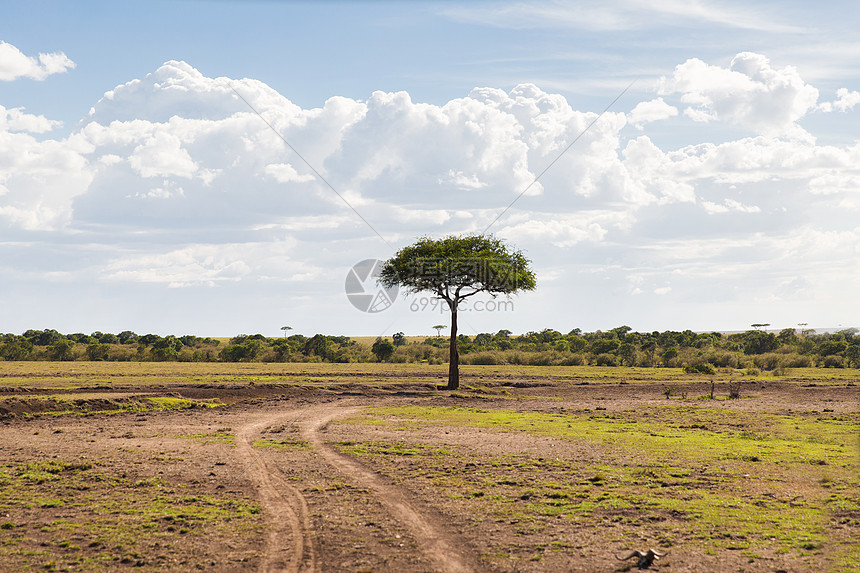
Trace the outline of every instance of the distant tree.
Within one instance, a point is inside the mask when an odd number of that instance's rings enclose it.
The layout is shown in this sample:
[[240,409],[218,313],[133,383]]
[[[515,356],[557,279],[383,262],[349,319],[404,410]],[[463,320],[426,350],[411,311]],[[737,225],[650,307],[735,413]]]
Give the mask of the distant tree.
[[617,327],[609,331],[612,333],[619,339],[623,341],[625,337],[632,329],[630,326],[625,325]]
[[795,329],[791,328],[785,328],[777,335],[777,339],[783,344],[793,344],[797,342],[797,338],[796,334]]
[[3,336],[0,346],[0,358],[9,361],[17,361],[29,359],[32,355],[34,348],[33,344],[25,338],[10,334]]
[[144,346],[148,346],[153,344],[162,338],[156,334],[146,334],[138,337],[138,342]]
[[202,343],[202,339],[196,336],[192,335],[184,335],[179,337],[179,341],[186,347],[194,347],[201,343]]
[[453,236],[440,239],[423,238],[397,252],[395,256],[385,262],[380,273],[379,282],[386,288],[398,285],[405,287],[409,293],[430,292],[446,302],[451,313],[451,325],[449,351],[448,389],[459,388],[459,363],[457,322],[459,305],[467,298],[483,292],[495,297],[499,294],[514,294],[521,291],[535,290],[536,284],[535,276],[529,267],[529,261],[521,252],[510,249],[501,241],[490,235],[472,235],[468,236]]
[[635,365],[636,359],[636,346],[632,343],[628,342],[624,342],[617,348],[616,354],[621,360],[623,364],[630,366]]
[[330,354],[330,340],[324,335],[320,334],[316,334],[312,337],[307,339],[304,343],[303,352],[308,356],[317,356],[325,360]]
[[131,331],[123,331],[118,334],[118,339],[120,344],[132,344],[138,342],[138,335]]
[[394,334],[393,333],[392,338],[394,346],[398,347],[406,344],[407,340],[405,334],[402,332],[398,332]]
[[219,353],[221,360],[229,362],[252,361],[258,357],[262,352],[265,346],[262,340],[254,338],[247,337],[244,342],[237,344],[232,344],[222,349]]
[[672,360],[678,357],[679,353],[678,349],[674,347],[670,347],[665,350],[661,356],[664,366],[670,366]]
[[776,336],[772,333],[768,333],[760,331],[749,331],[744,334],[744,352],[747,354],[760,354],[774,351],[779,347],[780,343]]
[[824,356],[836,355],[847,349],[848,345],[844,340],[827,340],[820,343],[817,351],[819,355]]
[[41,346],[47,346],[52,345],[63,338],[65,338],[60,333],[52,329],[46,329],[42,331],[30,329],[26,331],[22,336],[34,345]]
[[183,346],[182,342],[173,335],[169,335],[165,337],[160,337],[152,343],[152,349],[151,356],[158,361],[166,361],[177,360],[179,351]]
[[856,368],[860,368],[860,343],[856,343],[851,345],[844,350],[844,355],[850,366]]
[[117,335],[110,333],[105,333],[99,338],[99,342],[103,344],[119,344],[119,339]]
[[87,346],[86,350],[87,356],[90,361],[105,361],[109,359],[110,351],[110,345],[98,343],[94,343]]
[[619,340],[615,338],[604,339],[603,337],[592,342],[589,348],[590,352],[594,354],[614,353],[619,348],[620,344]]
[[488,348],[492,346],[494,341],[494,337],[488,333],[481,333],[476,335],[474,339],[474,343],[479,346],[486,347]]
[[292,330],[292,327],[290,326],[283,326],[279,329],[283,331],[284,331],[284,338],[288,337],[287,336],[287,331]]
[[52,360],[63,361],[69,361],[74,360],[74,350],[75,342],[67,339],[63,339],[56,342],[51,348],[48,355]]
[[370,349],[380,362],[383,362],[387,360],[392,356],[396,349],[394,344],[386,339],[378,337]]

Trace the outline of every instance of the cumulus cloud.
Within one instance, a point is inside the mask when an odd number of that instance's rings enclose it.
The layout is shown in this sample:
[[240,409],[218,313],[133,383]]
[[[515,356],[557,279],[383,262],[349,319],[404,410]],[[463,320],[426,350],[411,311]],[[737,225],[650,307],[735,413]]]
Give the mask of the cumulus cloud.
[[830,111],[830,107],[842,112],[846,112],[850,110],[860,102],[860,92],[856,91],[850,91],[846,88],[841,88],[836,91],[837,99],[831,103],[827,101],[825,111]]
[[73,68],[77,65],[62,52],[50,53],[40,53],[37,58],[24,55],[16,46],[0,40],[0,81],[12,81],[22,77],[41,81],[53,74],[63,73]]
[[216,286],[221,283],[237,282],[252,275],[256,281],[274,273],[281,276],[281,280],[294,281],[305,281],[320,274],[321,269],[312,263],[304,261],[297,257],[295,241],[273,241],[264,243],[254,242],[215,244],[193,244],[162,252],[152,253],[148,252],[128,253],[106,262],[101,273],[106,280],[163,284],[171,288],[198,286]]
[[314,181],[315,179],[314,175],[310,174],[306,174],[300,175],[292,165],[283,163],[266,165],[265,169],[265,173],[271,176],[280,183],[305,182]]
[[[775,285],[810,276],[789,265],[791,248],[811,259],[805,246],[761,238],[790,236],[780,227],[792,218],[755,216],[789,211],[794,218],[828,212],[828,223],[839,229],[857,209],[860,144],[839,147],[792,136],[791,126],[810,109],[809,90],[790,69],[772,69],[764,59],[738,57],[731,69],[686,63],[664,85],[668,92],[637,105],[628,113],[608,113],[587,130],[598,114],[573,108],[567,99],[526,83],[510,89],[478,88],[440,105],[417,102],[406,92],[374,92],[365,101],[333,96],[320,107],[305,109],[255,79],[209,78],[184,62],[167,62],[150,74],[107,91],[75,132],[65,139],[35,138],[57,124],[19,109],[0,111],[0,216],[5,234],[51,229],[122,238],[123,248],[93,263],[92,274],[101,280],[162,288],[230,287],[242,282],[283,281],[292,287],[311,280],[342,285],[338,264],[346,268],[378,247],[380,257],[389,254],[374,230],[393,246],[410,242],[417,236],[483,231],[517,198],[517,202],[489,229],[529,251],[546,276],[545,268],[568,268],[573,258],[619,275],[622,294],[663,295],[679,300],[697,291],[703,277],[717,281],[758,274],[763,257],[747,260],[760,250],[781,261],[790,277],[774,277]],[[715,143],[704,128],[695,143],[675,149],[634,130],[687,112],[738,125],[754,120],[755,108],[774,106],[749,137]],[[371,231],[283,141],[294,148],[363,215]],[[855,232],[831,237],[843,252]],[[715,239],[729,232],[744,239],[728,244]],[[738,90],[720,91],[723,72]],[[838,99],[850,110],[851,91]],[[551,163],[539,181],[521,195]],[[575,147],[558,157],[580,135]],[[571,277],[560,273],[557,284]]]
[[795,67],[773,68],[767,56],[749,52],[736,54],[727,68],[708,64],[696,58],[690,59],[676,67],[671,78],[661,77],[659,92],[663,95],[680,93],[682,102],[688,105],[683,113],[695,121],[705,122],[718,120],[746,128],[765,135],[798,134],[799,129],[795,122],[815,108],[819,93],[817,89],[804,82]]
[[6,131],[17,132],[44,133],[50,131],[56,127],[62,126],[62,122],[48,119],[42,115],[34,115],[25,113],[23,108],[13,108],[7,109],[0,104],[0,132]]
[[667,119],[678,115],[678,109],[666,103],[661,96],[655,99],[647,102],[641,102],[635,106],[628,116],[629,122],[638,129],[643,129],[646,123]]

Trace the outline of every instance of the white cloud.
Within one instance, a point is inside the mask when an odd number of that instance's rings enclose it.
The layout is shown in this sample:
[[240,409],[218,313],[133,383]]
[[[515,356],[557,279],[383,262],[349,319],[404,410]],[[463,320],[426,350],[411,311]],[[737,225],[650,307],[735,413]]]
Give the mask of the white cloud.
[[7,109],[0,104],[0,131],[40,133],[44,133],[50,131],[56,127],[62,126],[62,122],[48,119],[42,115],[34,115],[25,113],[22,108],[13,108]]
[[690,59],[676,67],[672,77],[661,79],[659,92],[663,95],[681,93],[681,101],[689,106],[684,113],[696,121],[720,120],[767,135],[790,135],[799,136],[802,132],[795,122],[815,108],[818,97],[818,90],[803,81],[796,69],[790,66],[778,69],[772,67],[768,58],[760,54],[745,52],[736,55],[728,68],[710,65],[696,58]]
[[92,179],[92,173],[83,154],[91,148],[80,138],[74,136],[64,140],[38,140],[28,133],[18,133],[0,130],[0,187],[3,191],[0,195],[0,220],[5,220],[8,226],[29,230],[55,230],[66,224],[71,219],[71,204],[74,197],[85,193]]
[[16,46],[0,40],[0,81],[12,81],[22,77],[37,80],[43,80],[52,74],[63,73],[77,65],[62,52],[50,53],[40,53],[38,58],[26,56]]
[[[823,145],[792,132],[807,86],[786,70],[771,70],[794,96],[778,96],[778,79],[740,66],[726,70],[704,66],[702,82],[679,73],[691,82],[682,89],[637,105],[629,114],[608,113],[583,133],[598,114],[574,109],[564,97],[525,83],[510,90],[479,88],[441,105],[416,102],[405,92],[375,92],[365,101],[333,96],[319,108],[303,109],[259,81],[207,77],[184,62],[168,62],[153,73],[110,90],[74,134],[62,140],[33,136],[54,123],[16,108],[0,129],[0,217],[4,234],[18,239],[32,230],[63,230],[54,236],[61,242],[71,234],[123,244],[108,253],[86,255],[88,273],[119,288],[159,289],[216,287],[212,293],[244,288],[245,283],[284,282],[291,290],[284,300],[300,300],[302,284],[333,298],[341,294],[344,270],[362,257],[389,255],[385,244],[284,144],[283,135],[391,245],[400,246],[419,236],[483,231],[513,200],[520,198],[490,229],[528,252],[540,274],[577,289],[568,272],[547,274],[546,269],[595,268],[602,283],[593,301],[614,295],[669,296],[680,305],[687,299],[754,300],[804,284],[810,297],[840,291],[821,261],[847,260],[845,276],[857,276],[856,227],[860,145]],[[764,102],[779,108],[757,130],[767,134],[718,142],[709,125],[696,126],[694,143],[676,149],[631,129],[679,115],[679,99],[711,97],[707,105],[687,101],[685,113],[700,113],[719,121],[742,124]],[[724,72],[743,89],[722,95],[713,76]],[[278,131],[277,135],[233,93],[235,87]],[[59,265],[40,276],[69,277],[68,269]],[[537,184],[519,196],[555,160]],[[570,142],[582,134],[574,147],[560,156]],[[799,227],[807,244],[793,239]],[[850,92],[840,97],[849,109]]]
[[265,173],[281,183],[300,182],[307,182],[315,180],[315,176],[311,174],[300,175],[292,165],[281,163],[267,165],[265,168]]
[[253,242],[218,244],[193,244],[171,250],[160,252],[127,253],[106,263],[102,272],[104,278],[113,281],[152,283],[161,284],[172,288],[196,286],[216,286],[223,283],[237,282],[246,279],[260,280],[264,277],[274,275],[283,277],[282,280],[293,280],[288,277],[303,277],[294,280],[307,280],[307,277],[319,276],[321,269],[313,263],[304,261],[297,257],[295,241],[274,241],[265,243]]
[[191,178],[197,170],[197,166],[186,149],[182,148],[180,138],[168,132],[159,131],[135,148],[129,158],[129,163],[134,170],[143,177],[165,177],[174,176],[186,178]]
[[837,90],[837,95],[838,99],[833,103],[833,106],[840,111],[845,112],[851,109],[860,102],[860,92],[856,91],[850,91],[845,88],[841,88]]
[[543,214],[526,213],[515,215],[510,222],[499,231],[499,235],[515,243],[525,242],[548,243],[562,248],[571,247],[582,242],[599,242],[605,238],[611,228],[627,228],[631,222],[631,216],[628,212],[593,211],[551,216]]
[[666,103],[661,96],[653,100],[646,102],[641,102],[635,106],[628,116],[629,122],[636,128],[641,130],[646,123],[667,119],[678,115],[678,109]]
[[703,201],[702,204],[708,214],[715,214],[732,212],[747,213],[757,213],[762,210],[757,206],[745,205],[738,201],[728,198],[726,198],[721,205],[710,201]]
[[820,195],[831,195],[845,193],[853,193],[860,197],[860,173],[855,171],[854,173],[830,172],[822,174],[809,180],[809,189],[812,193]]

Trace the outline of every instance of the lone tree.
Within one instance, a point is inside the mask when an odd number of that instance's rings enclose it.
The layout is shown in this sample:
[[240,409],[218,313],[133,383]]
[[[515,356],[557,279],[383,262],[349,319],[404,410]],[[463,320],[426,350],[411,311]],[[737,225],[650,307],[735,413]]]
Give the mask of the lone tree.
[[288,329],[289,330],[293,330],[291,326],[283,326],[280,328],[283,332],[284,330],[284,337],[286,338]]
[[437,333],[437,337],[440,337],[441,335],[441,329],[447,328],[447,325],[440,324],[438,325],[434,325],[432,328],[436,329]]
[[530,261],[519,251],[511,249],[504,243],[491,235],[448,236],[438,240],[425,237],[397,252],[395,256],[384,263],[378,281],[385,288],[398,285],[413,293],[429,291],[447,303],[451,312],[450,353],[448,383],[447,388],[453,390],[459,388],[459,356],[457,346],[457,315],[460,302],[483,291],[494,297],[500,294],[514,294],[520,291],[534,290],[536,286],[535,276],[529,267]]

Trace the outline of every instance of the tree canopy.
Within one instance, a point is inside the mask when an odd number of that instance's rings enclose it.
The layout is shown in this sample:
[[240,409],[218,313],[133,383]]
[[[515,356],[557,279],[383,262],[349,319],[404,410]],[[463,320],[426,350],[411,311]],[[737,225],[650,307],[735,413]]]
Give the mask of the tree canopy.
[[459,357],[457,347],[457,314],[460,303],[467,298],[483,292],[495,297],[500,294],[508,295],[536,289],[536,279],[529,266],[530,262],[521,252],[511,248],[502,241],[490,235],[448,236],[441,239],[423,238],[397,252],[395,256],[384,263],[378,281],[387,289],[397,284],[412,293],[430,292],[446,302],[451,312],[450,352],[448,389],[459,388]]

